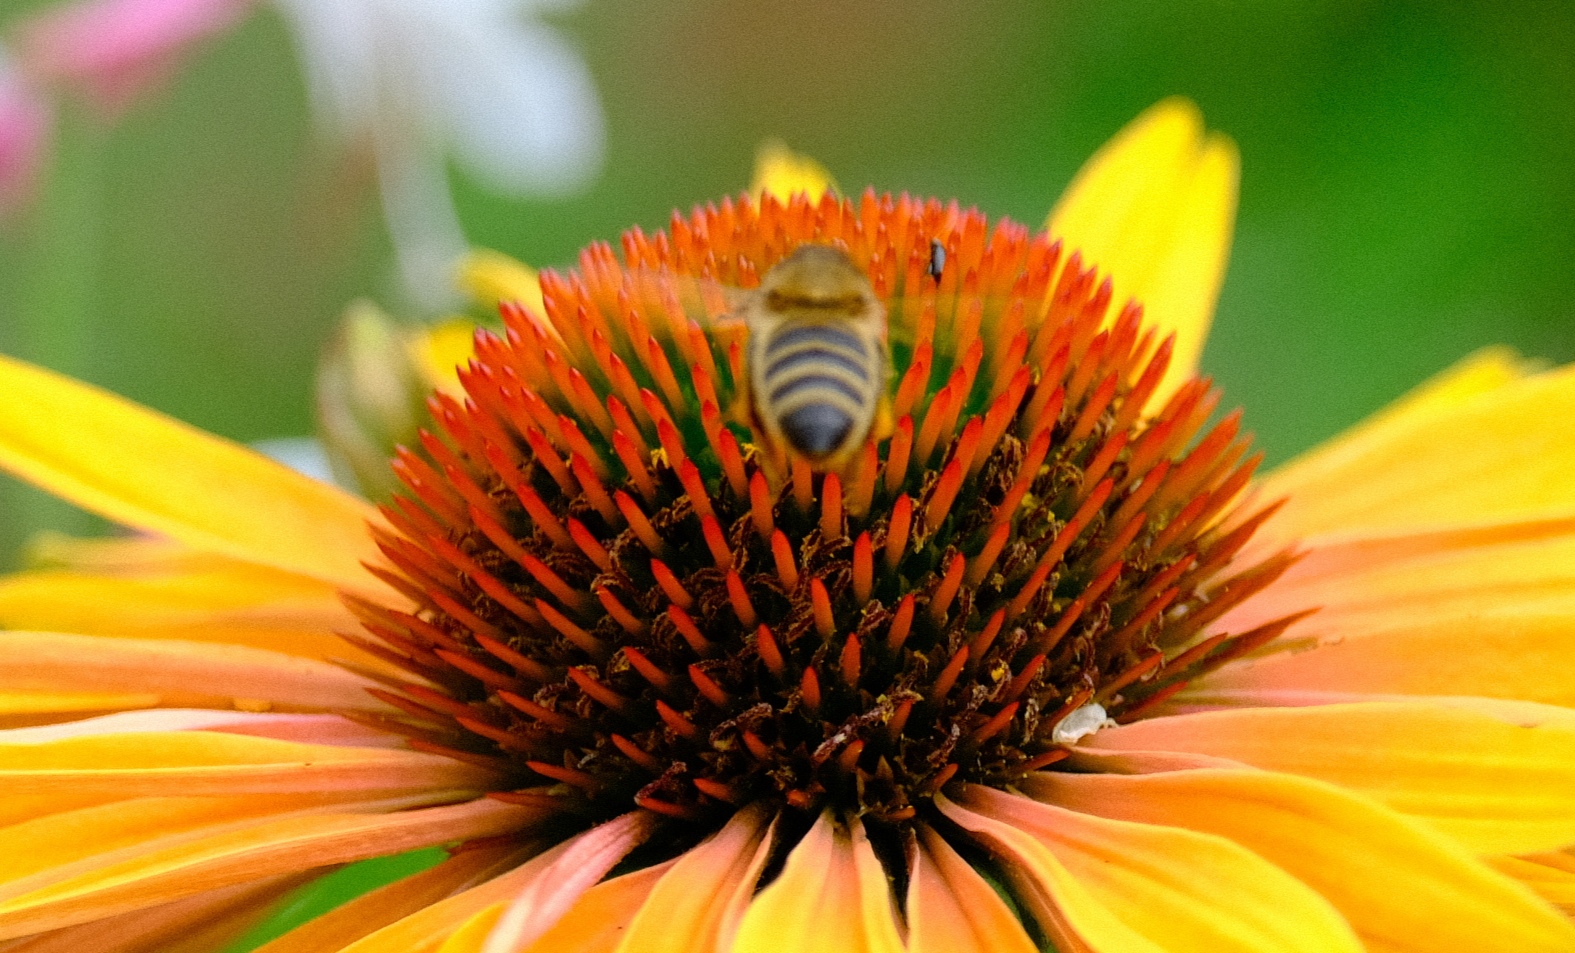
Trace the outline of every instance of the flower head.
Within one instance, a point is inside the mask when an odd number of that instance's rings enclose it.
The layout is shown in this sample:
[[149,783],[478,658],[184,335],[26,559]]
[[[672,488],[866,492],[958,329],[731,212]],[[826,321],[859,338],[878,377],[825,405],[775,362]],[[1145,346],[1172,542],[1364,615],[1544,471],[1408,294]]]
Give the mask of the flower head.
[[[296,929],[268,950],[972,951],[1151,950],[1569,949],[1570,844],[1575,844],[1575,698],[1555,663],[1568,639],[1570,495],[1549,479],[1575,445],[1535,422],[1532,409],[1575,402],[1570,372],[1531,375],[1491,353],[1444,378],[1338,445],[1255,484],[1249,443],[1187,360],[1219,280],[1221,217],[1202,194],[1234,175],[1184,106],[1163,104],[1084,176],[1055,217],[1122,235],[1113,282],[1052,236],[936,201],[884,196],[740,197],[585,250],[573,272],[542,274],[542,309],[504,300],[502,332],[477,334],[474,358],[429,406],[438,427],[393,463],[406,488],[374,516],[345,496],[100,393],[7,360],[0,368],[12,405],[0,419],[0,463],[125,523],[168,536],[62,552],[80,568],[0,584],[0,621],[58,631],[10,634],[0,676],[32,726],[0,732],[0,774],[18,797],[0,841],[17,860],[0,888],[0,933],[54,950],[110,935],[127,952],[198,921],[220,936],[319,867],[429,844],[453,844],[449,860]],[[818,469],[764,439],[731,304],[805,244],[836,249],[866,275],[886,314],[892,376],[888,411],[847,462]],[[1170,180],[1168,206],[1098,219],[1079,205],[1121,185],[1104,164]],[[1482,439],[1467,453],[1443,434],[1485,436],[1504,424],[1545,457],[1504,470]],[[1112,291],[1158,281],[1158,328]],[[1483,628],[1542,661],[1530,670],[1475,637]],[[362,627],[344,650],[327,633],[350,628],[334,588]],[[1179,268],[1193,294],[1166,294]]]

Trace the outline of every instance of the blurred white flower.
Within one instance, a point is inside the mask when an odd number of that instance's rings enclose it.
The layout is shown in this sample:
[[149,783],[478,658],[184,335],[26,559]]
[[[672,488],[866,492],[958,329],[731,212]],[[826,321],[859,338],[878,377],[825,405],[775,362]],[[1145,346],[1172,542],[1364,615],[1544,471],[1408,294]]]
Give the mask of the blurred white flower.
[[467,247],[450,199],[444,163],[450,157],[493,190],[514,194],[563,192],[583,184],[600,166],[603,144],[602,116],[588,69],[566,42],[535,16],[543,10],[565,6],[536,0],[273,0],[294,28],[317,113],[337,134],[369,142],[376,153],[385,210],[408,290],[434,307],[433,293],[451,288],[454,265]]
[[[467,247],[451,198],[446,163],[452,159],[492,190],[513,194],[563,192],[581,185],[599,169],[603,145],[602,113],[588,69],[568,43],[539,18],[542,13],[571,6],[575,0],[271,0],[293,29],[316,114],[332,135],[374,150],[384,207],[406,289],[422,304],[439,308],[452,287],[454,268]],[[112,115],[156,79],[169,74],[197,43],[237,23],[256,6],[257,0],[79,0],[46,8],[17,26],[17,74],[39,88],[69,88],[92,99]],[[0,63],[0,174],[9,154],[37,154],[37,109],[23,115],[13,90]]]

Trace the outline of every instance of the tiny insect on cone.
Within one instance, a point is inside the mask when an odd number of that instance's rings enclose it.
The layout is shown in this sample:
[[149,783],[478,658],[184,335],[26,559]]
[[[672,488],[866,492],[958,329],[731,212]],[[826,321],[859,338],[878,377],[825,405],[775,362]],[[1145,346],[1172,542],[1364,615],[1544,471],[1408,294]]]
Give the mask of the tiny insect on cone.
[[[11,720],[0,733],[0,783],[8,786],[0,935],[27,950],[144,950],[192,924],[231,932],[316,869],[421,846],[447,845],[443,863],[355,900],[265,945],[267,953],[603,951],[1163,951],[1570,950],[1575,833],[1575,683],[1569,676],[1575,495],[1559,476],[1575,459],[1575,437],[1550,423],[1575,410],[1575,372],[1532,372],[1495,351],[1476,357],[1346,438],[1264,478],[1242,422],[1193,364],[1223,266],[1235,159],[1183,103],[1168,101],[1115,140],[1057,209],[1065,237],[911,196],[762,191],[673,216],[666,230],[588,246],[571,271],[541,273],[542,307],[504,299],[500,331],[479,330],[456,390],[431,396],[431,426],[392,463],[404,488],[376,509],[120,399],[11,360],[0,360],[0,465],[123,523],[164,537],[83,546],[76,567],[0,581],[0,684]],[[889,428],[872,424],[844,465],[766,465],[772,439],[731,413],[752,366],[722,288],[757,289],[805,247],[853,263],[887,319]],[[1094,262],[1078,228],[1137,236]],[[1154,205],[1124,203],[1119,186],[1134,179],[1182,185],[1140,190]],[[1123,281],[1156,285],[1156,310],[1116,294]]]

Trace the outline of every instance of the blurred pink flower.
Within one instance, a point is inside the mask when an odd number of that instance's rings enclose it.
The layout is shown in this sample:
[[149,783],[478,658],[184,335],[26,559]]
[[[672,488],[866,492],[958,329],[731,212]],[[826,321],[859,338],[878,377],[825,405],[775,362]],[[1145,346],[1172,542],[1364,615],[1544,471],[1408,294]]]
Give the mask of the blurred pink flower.
[[21,74],[14,67],[0,48],[0,218],[8,215],[23,203],[31,192],[49,133],[50,109]]
[[116,114],[153,85],[169,77],[194,45],[234,25],[254,7],[254,0],[87,0],[48,7],[18,27],[15,40],[20,67],[40,84],[76,89],[109,115]]

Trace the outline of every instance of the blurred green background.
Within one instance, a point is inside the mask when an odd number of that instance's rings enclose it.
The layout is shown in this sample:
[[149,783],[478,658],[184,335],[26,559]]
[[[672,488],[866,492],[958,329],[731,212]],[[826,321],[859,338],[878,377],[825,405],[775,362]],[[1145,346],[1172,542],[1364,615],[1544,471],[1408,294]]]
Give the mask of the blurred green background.
[[[989,212],[1038,223],[1081,160],[1138,111],[1169,93],[1197,99],[1210,125],[1237,138],[1245,161],[1234,257],[1204,365],[1243,406],[1271,460],[1281,460],[1344,427],[1465,353],[1496,341],[1560,362],[1575,354],[1575,5],[1528,2],[1385,3],[1354,0],[1172,3],[1148,0],[952,4],[931,0],[816,0],[787,7],[716,0],[593,0],[552,20],[579,45],[594,74],[609,124],[606,167],[587,191],[554,200],[500,199],[455,174],[458,203],[471,240],[543,265],[566,262],[583,243],[744,186],[757,142],[774,135],[826,162],[843,184],[959,197]],[[400,311],[369,162],[325,142],[312,124],[286,27],[268,8],[201,49],[173,82],[109,129],[81,108],[64,115],[43,195],[32,215],[0,234],[0,349],[93,381],[213,431],[243,440],[308,433],[313,358],[347,300],[367,294]],[[0,500],[0,554],[41,526],[83,529],[81,516],[8,483]],[[0,0],[0,25],[40,3]]]

